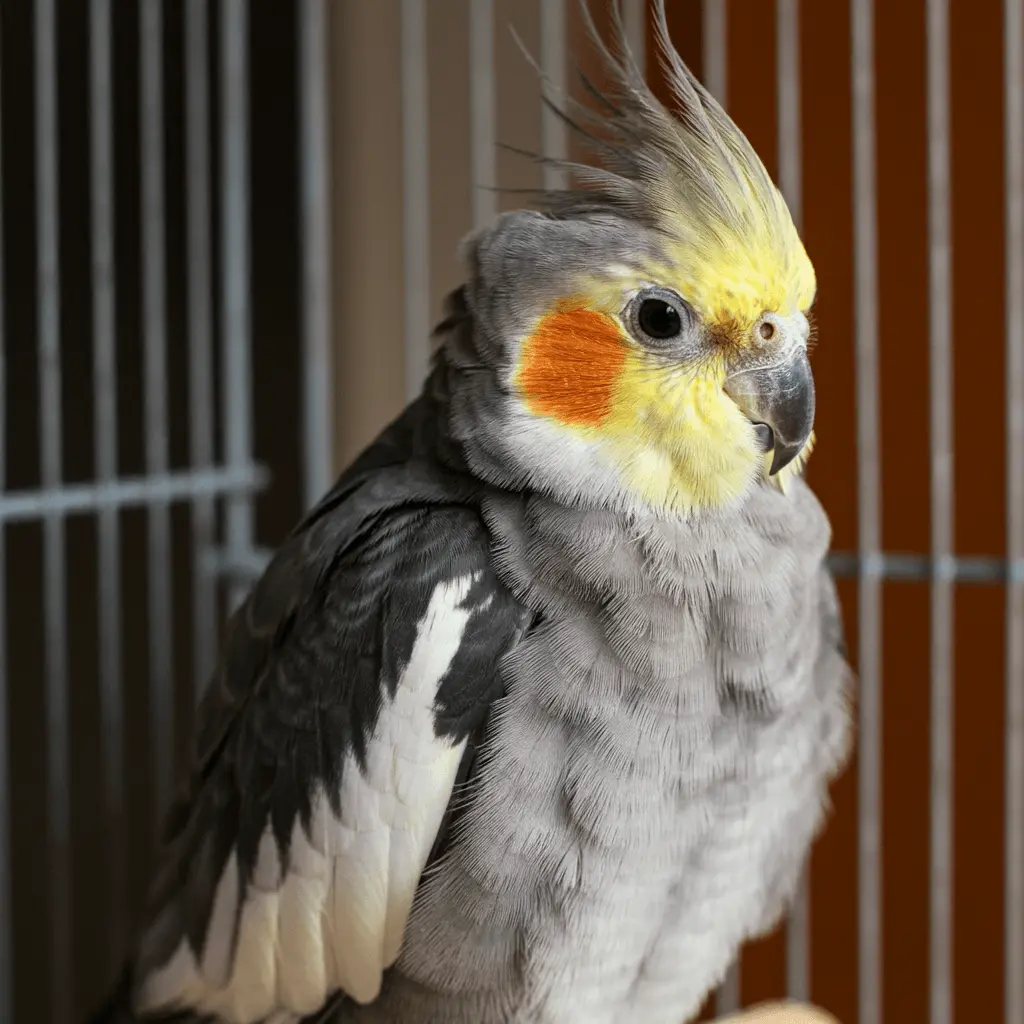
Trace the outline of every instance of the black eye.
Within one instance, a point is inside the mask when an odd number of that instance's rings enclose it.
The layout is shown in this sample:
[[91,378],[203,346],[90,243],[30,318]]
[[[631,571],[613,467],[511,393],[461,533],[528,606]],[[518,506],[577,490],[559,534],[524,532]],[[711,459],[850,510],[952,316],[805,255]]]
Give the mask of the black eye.
[[646,298],[640,304],[637,315],[638,323],[643,333],[654,339],[664,340],[676,337],[682,332],[682,321],[679,312],[666,301],[659,298]]
[[650,287],[635,295],[623,315],[623,319],[633,336],[640,342],[666,342],[688,334],[692,321],[692,315],[685,301],[673,291],[664,288]]

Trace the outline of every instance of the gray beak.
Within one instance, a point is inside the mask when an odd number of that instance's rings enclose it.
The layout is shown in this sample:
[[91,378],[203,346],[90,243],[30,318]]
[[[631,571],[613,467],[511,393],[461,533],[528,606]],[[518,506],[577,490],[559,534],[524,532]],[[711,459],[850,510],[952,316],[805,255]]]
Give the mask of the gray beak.
[[787,362],[769,366],[740,369],[726,378],[724,390],[753,423],[759,426],[766,449],[775,451],[769,475],[774,475],[795,459],[804,447],[813,429],[815,406],[815,391],[813,377],[805,349],[799,348]]

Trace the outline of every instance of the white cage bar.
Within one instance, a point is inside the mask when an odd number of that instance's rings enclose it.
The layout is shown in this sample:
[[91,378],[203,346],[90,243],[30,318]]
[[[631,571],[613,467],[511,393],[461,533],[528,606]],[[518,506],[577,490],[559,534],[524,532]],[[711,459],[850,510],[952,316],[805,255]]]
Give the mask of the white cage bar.
[[[117,478],[118,440],[114,240],[114,206],[112,36],[110,0],[90,0],[90,158],[92,230],[91,241],[93,312],[94,457],[96,482],[110,486]],[[126,938],[123,880],[125,867],[124,830],[123,737],[124,733],[121,643],[121,566],[117,506],[111,505],[97,510],[97,602],[102,611],[98,625],[103,761],[103,778],[107,868],[106,881],[111,913],[107,922],[110,969],[114,969]]]
[[497,143],[495,131],[496,111],[496,91],[494,57],[494,0],[470,0],[469,11],[470,141],[472,212],[474,226],[483,226],[495,216],[497,209]]
[[930,872],[930,977],[929,1010],[931,1024],[951,1024],[953,1013],[952,906],[952,856],[953,634],[954,628],[952,551],[954,546],[953,443],[951,199],[950,191],[949,112],[949,0],[929,0],[927,8],[927,65],[930,403],[931,553],[935,569],[930,588],[931,759]]
[[856,382],[857,409],[858,579],[859,775],[858,882],[859,899],[858,990],[860,1024],[882,1024],[881,768],[882,602],[880,438],[878,328],[877,229],[873,0],[851,0],[854,198],[854,262]]
[[[243,470],[252,460],[252,403],[250,250],[249,81],[248,43],[249,9],[246,0],[223,0],[221,8],[220,52],[222,128],[221,132],[222,306],[224,322],[221,345],[225,449],[225,463],[230,469]],[[226,502],[225,540],[228,549],[235,557],[249,550],[254,542],[254,508],[251,492],[240,491],[231,495]],[[229,590],[229,608],[235,608],[244,596],[244,588],[236,583]]]
[[[140,12],[140,121],[142,186],[143,317],[145,414],[145,472],[153,478],[167,474],[169,467],[169,448],[167,394],[167,328],[163,78],[163,0],[142,0]],[[148,558],[149,676],[155,837],[161,833],[163,814],[170,804],[174,775],[174,731],[172,634],[166,625],[172,620],[171,541],[170,509],[166,501],[153,498],[148,508]]]
[[328,31],[327,0],[299,0],[299,95],[300,119],[299,172],[301,183],[303,287],[303,325],[304,505],[310,508],[327,491],[334,474],[333,417],[333,342],[330,287],[330,240],[331,218],[328,130],[328,84],[327,61]]
[[[0,527],[0,908],[10,908],[13,892],[11,869],[11,824],[10,777],[10,734],[8,716],[9,689],[8,685],[6,547],[5,531]],[[2,127],[3,121],[0,116],[0,494],[6,486],[7,468],[6,405],[7,390],[6,327],[6,290],[3,200],[4,191]],[[10,911],[0,909],[0,1022],[13,1020],[13,940]],[[4,35],[3,13],[0,9],[0,54]],[[0,112],[2,108],[3,90],[0,88]]]
[[[53,995],[53,1020],[71,1020],[71,984],[72,970],[69,740],[66,550],[64,524],[59,514],[51,508],[44,511],[43,610],[45,644],[44,663],[47,721],[47,793],[48,857],[51,939],[50,979]],[[37,0],[34,11],[35,51],[35,125],[37,196],[37,273],[40,446],[41,481],[44,488],[59,488],[62,475],[59,222],[58,201],[58,140],[56,14],[53,0]]]
[[[193,472],[210,472],[215,460],[214,416],[213,273],[210,161],[210,78],[207,60],[209,32],[206,0],[185,0],[185,62],[189,72],[185,77],[185,132],[187,198],[186,227],[188,263],[187,285],[189,356],[188,362],[190,398],[189,451]],[[191,501],[193,672],[196,703],[201,696],[202,684],[215,663],[217,634],[217,591],[206,569],[205,554],[216,542],[216,494],[195,495]]]
[[1020,0],[1004,0],[1004,50],[1005,246],[1006,396],[1007,554],[1011,565],[1006,592],[1005,617],[1006,696],[1005,787],[1005,935],[1004,974],[1006,1024],[1024,1024],[1024,791],[1024,3]]
[[[541,68],[554,102],[565,93],[567,77],[567,19],[566,0],[552,0],[541,5]],[[565,159],[568,155],[568,133],[566,123],[545,103],[541,112],[542,152],[545,157],[552,159]],[[566,180],[566,173],[561,167],[545,164],[543,168],[543,188],[554,190],[564,187]]]
[[401,56],[403,171],[403,210],[405,386],[407,400],[418,395],[426,376],[429,350],[428,339],[430,334],[429,209],[428,66],[426,20],[426,0],[401,0]]
[[647,68],[647,48],[646,44],[647,26],[646,0],[621,0],[622,6],[623,23],[631,57],[633,61],[641,73],[645,73]]

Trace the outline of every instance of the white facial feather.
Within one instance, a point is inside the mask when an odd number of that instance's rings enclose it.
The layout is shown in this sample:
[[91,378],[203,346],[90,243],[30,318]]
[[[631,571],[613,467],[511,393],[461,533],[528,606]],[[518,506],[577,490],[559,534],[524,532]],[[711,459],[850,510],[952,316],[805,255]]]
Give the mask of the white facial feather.
[[309,834],[296,821],[284,876],[269,824],[261,842],[254,877],[245,895],[235,935],[240,883],[236,852],[232,850],[217,888],[201,968],[184,939],[166,964],[149,974],[139,992],[138,1009],[150,1010],[183,1005],[218,1014],[234,1024],[253,1024],[272,1013],[303,1015],[314,1013],[337,987],[359,1002],[369,1002],[379,994],[383,971],[396,961],[419,881],[451,795],[465,743],[452,744],[435,736],[433,714],[438,690],[461,645],[473,609],[462,606],[475,579],[467,576],[436,585],[418,627],[411,652],[390,700],[386,695],[373,733],[368,741],[365,773],[350,752],[343,764],[339,820],[332,812],[325,793],[315,794]]

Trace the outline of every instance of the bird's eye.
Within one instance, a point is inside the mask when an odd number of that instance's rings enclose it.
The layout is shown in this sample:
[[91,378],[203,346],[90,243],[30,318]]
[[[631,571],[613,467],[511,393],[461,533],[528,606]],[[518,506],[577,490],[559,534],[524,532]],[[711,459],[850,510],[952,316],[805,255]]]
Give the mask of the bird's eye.
[[678,311],[666,301],[656,298],[649,298],[642,301],[638,311],[638,323],[644,333],[653,338],[660,340],[670,339],[679,335],[682,329],[681,319]]
[[629,318],[634,335],[641,341],[648,340],[662,342],[674,339],[683,334],[688,324],[690,313],[683,300],[669,291],[662,289],[648,289],[637,296],[632,305]]

